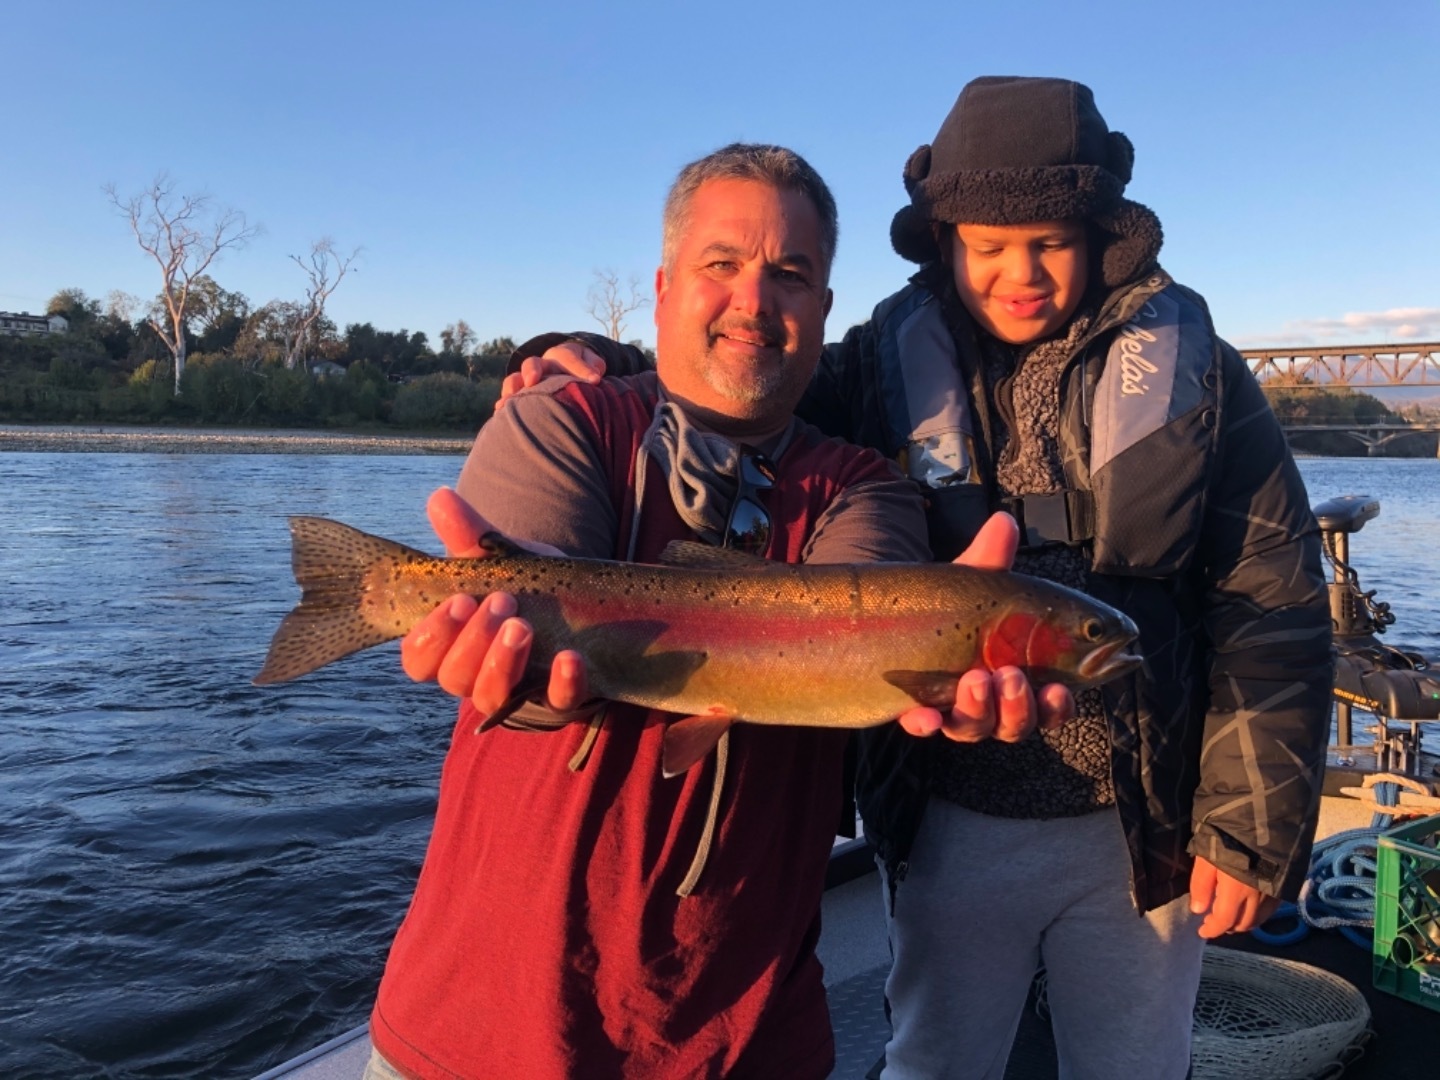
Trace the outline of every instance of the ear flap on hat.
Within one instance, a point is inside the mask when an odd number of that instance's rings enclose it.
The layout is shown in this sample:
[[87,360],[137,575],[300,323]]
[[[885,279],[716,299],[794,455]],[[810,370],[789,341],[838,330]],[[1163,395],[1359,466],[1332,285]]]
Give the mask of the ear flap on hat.
[[903,176],[907,194],[913,194],[916,185],[928,177],[931,165],[931,148],[930,144],[924,144],[911,154],[906,163]]
[[1113,213],[1093,219],[1094,225],[1108,237],[1102,240],[1101,265],[1101,280],[1107,289],[1114,289],[1155,270],[1163,241],[1163,231],[1159,219],[1149,208],[1130,200],[1123,200]]
[[1106,168],[1120,180],[1122,187],[1128,184],[1131,178],[1135,154],[1132,142],[1122,132],[1110,131],[1107,137],[1107,157]]

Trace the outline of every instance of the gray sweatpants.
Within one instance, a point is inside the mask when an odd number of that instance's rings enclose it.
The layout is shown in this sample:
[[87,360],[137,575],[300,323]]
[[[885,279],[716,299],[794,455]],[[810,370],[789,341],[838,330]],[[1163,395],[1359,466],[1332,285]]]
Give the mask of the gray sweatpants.
[[1006,819],[977,814],[935,797],[929,804],[888,921],[894,964],[885,989],[892,1009],[893,1035],[887,1047],[883,1080],[1001,1080],[1034,973],[1043,964],[1062,1080],[1183,1080],[1189,1069],[1191,1032],[1203,943],[1196,933],[1202,919],[1189,913],[1187,895],[1139,918],[1129,896],[1130,862],[1116,811],[1107,810],[1077,818],[1041,820]]

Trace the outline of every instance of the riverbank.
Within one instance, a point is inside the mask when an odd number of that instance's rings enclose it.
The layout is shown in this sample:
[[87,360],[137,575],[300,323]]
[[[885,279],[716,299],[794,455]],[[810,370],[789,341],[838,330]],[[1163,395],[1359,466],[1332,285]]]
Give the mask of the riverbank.
[[363,434],[290,429],[168,428],[109,425],[0,425],[0,452],[88,452],[304,454],[458,455],[468,453],[474,436]]

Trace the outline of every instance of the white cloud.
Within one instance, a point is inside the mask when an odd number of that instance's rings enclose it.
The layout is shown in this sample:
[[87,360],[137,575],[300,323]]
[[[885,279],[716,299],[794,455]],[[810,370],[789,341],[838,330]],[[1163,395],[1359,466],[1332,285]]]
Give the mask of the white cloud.
[[1277,332],[1248,335],[1235,339],[1234,343],[1241,348],[1279,347],[1299,345],[1350,344],[1396,344],[1406,342],[1440,342],[1440,308],[1391,308],[1380,312],[1352,312],[1337,318],[1289,321]]

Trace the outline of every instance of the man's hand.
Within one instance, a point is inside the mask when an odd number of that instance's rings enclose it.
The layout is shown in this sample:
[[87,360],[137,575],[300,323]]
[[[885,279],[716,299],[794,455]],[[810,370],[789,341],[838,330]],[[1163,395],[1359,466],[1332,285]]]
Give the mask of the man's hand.
[[496,411],[503,407],[508,397],[522,389],[535,385],[544,379],[556,375],[569,374],[590,383],[598,383],[605,373],[605,362],[596,352],[576,342],[564,342],[547,350],[539,357],[528,357],[523,360],[518,371],[505,376],[501,385],[501,395],[495,406]]
[[1264,924],[1273,914],[1280,901],[1231,876],[1203,858],[1195,858],[1190,887],[1190,907],[1193,914],[1206,916],[1198,932],[1203,939],[1214,939],[1229,933],[1247,932]]
[[[990,738],[1013,743],[1029,736],[1038,724],[1045,729],[1057,728],[1074,716],[1074,699],[1066,687],[1052,683],[1034,693],[1019,667],[1004,667],[992,672],[977,669],[966,673],[959,680],[956,703],[947,716],[932,708],[916,707],[899,716],[900,725],[912,735],[924,737],[940,732],[956,742],[975,742]],[[996,513],[985,523],[970,546],[954,562],[979,569],[1009,570],[1020,541],[1018,526],[1010,514]]]
[[[507,701],[524,674],[534,633],[527,621],[514,617],[517,603],[508,593],[496,592],[479,602],[464,593],[447,599],[402,638],[401,653],[403,670],[415,681],[436,681],[445,691],[457,697],[471,699],[477,709],[488,717]],[[441,488],[431,496],[426,509],[432,526],[451,557],[484,557],[478,539],[492,527],[451,489]],[[547,695],[549,707],[563,713],[577,708],[588,698],[583,661],[577,652],[563,651],[553,661]],[[521,545],[542,554],[561,554],[557,549],[543,545]]]

